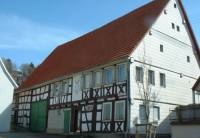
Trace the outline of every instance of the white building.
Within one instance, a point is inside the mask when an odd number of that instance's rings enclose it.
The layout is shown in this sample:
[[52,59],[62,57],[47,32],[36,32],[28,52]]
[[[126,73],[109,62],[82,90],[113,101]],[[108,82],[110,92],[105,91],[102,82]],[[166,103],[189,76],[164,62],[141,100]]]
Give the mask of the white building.
[[191,88],[199,75],[200,74],[199,63],[200,58],[198,45],[191,27],[182,4],[180,0],[156,0],[102,27],[79,38],[64,44],[56,48],[47,58],[19,88],[16,92],[16,110],[18,119],[15,123],[19,127],[29,128],[34,131],[46,131],[50,133],[69,133],[74,132],[84,134],[101,133],[131,134],[135,134],[135,125],[141,123],[145,120],[143,109],[141,96],[139,87],[143,84],[148,84],[155,96],[151,100],[150,121],[158,123],[158,133],[161,135],[169,135],[171,131],[170,123],[169,119],[170,111],[179,105],[185,105],[189,104],[193,101]]
[[10,131],[11,119],[11,106],[13,98],[14,89],[17,88],[17,85],[7,70],[1,58],[0,61],[0,132],[3,132]]

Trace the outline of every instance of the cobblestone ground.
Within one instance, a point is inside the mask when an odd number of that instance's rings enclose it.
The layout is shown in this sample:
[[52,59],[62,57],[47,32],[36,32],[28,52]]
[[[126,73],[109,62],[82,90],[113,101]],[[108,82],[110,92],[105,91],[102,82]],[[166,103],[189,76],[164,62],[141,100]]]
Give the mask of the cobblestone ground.
[[24,133],[20,132],[12,132],[8,133],[0,133],[0,138],[66,138],[66,136],[56,135],[51,135],[40,133],[34,133],[22,132]]

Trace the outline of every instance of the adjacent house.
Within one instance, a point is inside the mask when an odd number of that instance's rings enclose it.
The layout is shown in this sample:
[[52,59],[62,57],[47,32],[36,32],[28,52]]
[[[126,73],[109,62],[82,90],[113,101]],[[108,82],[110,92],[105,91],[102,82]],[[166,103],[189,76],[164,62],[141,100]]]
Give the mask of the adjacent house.
[[157,124],[157,134],[165,136],[169,136],[171,132],[169,117],[170,110],[180,105],[185,105],[193,103],[192,88],[200,73],[200,60],[199,48],[181,0],[155,0],[103,26],[81,37],[61,45],[56,48],[37,68],[19,88],[15,90],[14,105],[15,103],[15,125],[19,128],[25,128],[36,131],[52,133],[83,134],[99,134],[134,135],[136,132],[136,125],[145,122],[144,105],[142,93],[144,90],[151,91],[150,104],[150,121]]
[[[200,84],[200,77],[196,82],[194,86],[192,87],[194,99],[195,99],[193,104],[188,105],[184,106],[180,106],[175,109],[172,113],[173,114],[171,119],[172,131],[172,138],[189,138],[187,137],[195,138],[200,137],[200,131],[199,133],[200,127],[200,106],[199,102]],[[198,102],[195,102],[196,101]]]
[[12,104],[14,89],[18,87],[17,85],[7,70],[1,58],[0,59],[0,132],[3,132],[10,131],[11,119],[11,112]]

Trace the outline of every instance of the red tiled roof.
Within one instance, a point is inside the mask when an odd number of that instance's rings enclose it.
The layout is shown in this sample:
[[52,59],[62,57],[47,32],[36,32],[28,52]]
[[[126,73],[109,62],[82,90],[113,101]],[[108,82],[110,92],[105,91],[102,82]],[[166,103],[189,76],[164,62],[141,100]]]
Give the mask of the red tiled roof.
[[158,17],[169,0],[155,0],[150,3],[141,7],[130,13],[108,24],[81,37],[57,47],[44,61],[28,78],[19,88],[17,91],[28,88],[41,83],[60,77],[64,75],[69,75],[75,73],[94,67],[98,65],[107,63],[126,56],[129,56],[147,32]]

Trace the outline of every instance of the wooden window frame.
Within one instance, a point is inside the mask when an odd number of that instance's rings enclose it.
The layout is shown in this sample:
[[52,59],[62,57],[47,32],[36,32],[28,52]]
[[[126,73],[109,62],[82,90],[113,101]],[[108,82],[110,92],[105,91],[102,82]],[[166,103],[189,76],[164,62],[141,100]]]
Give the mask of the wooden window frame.
[[[123,82],[127,80],[127,64],[125,63],[121,63],[117,65],[117,71],[116,75],[117,73],[116,77],[118,82]],[[119,67],[122,65],[124,65],[125,69],[125,73],[124,76],[125,74],[125,79],[124,80],[120,80],[119,75]]]
[[[125,114],[126,116],[125,111],[126,105],[124,104],[126,104],[125,101],[126,100],[119,100],[121,101],[117,101],[115,102],[115,106],[114,119],[116,121],[125,121]],[[124,112],[123,110],[124,116],[123,114],[124,118],[122,119],[116,119],[116,115],[117,107],[116,105],[119,103],[123,103],[124,105]]]
[[[112,108],[112,102],[104,102],[102,106],[102,121],[105,122],[110,122],[112,119],[112,110],[113,106]],[[105,108],[104,110],[105,107],[104,106],[108,104],[111,108],[110,109],[110,116],[109,114],[110,118],[109,120],[104,120],[104,112]]]

